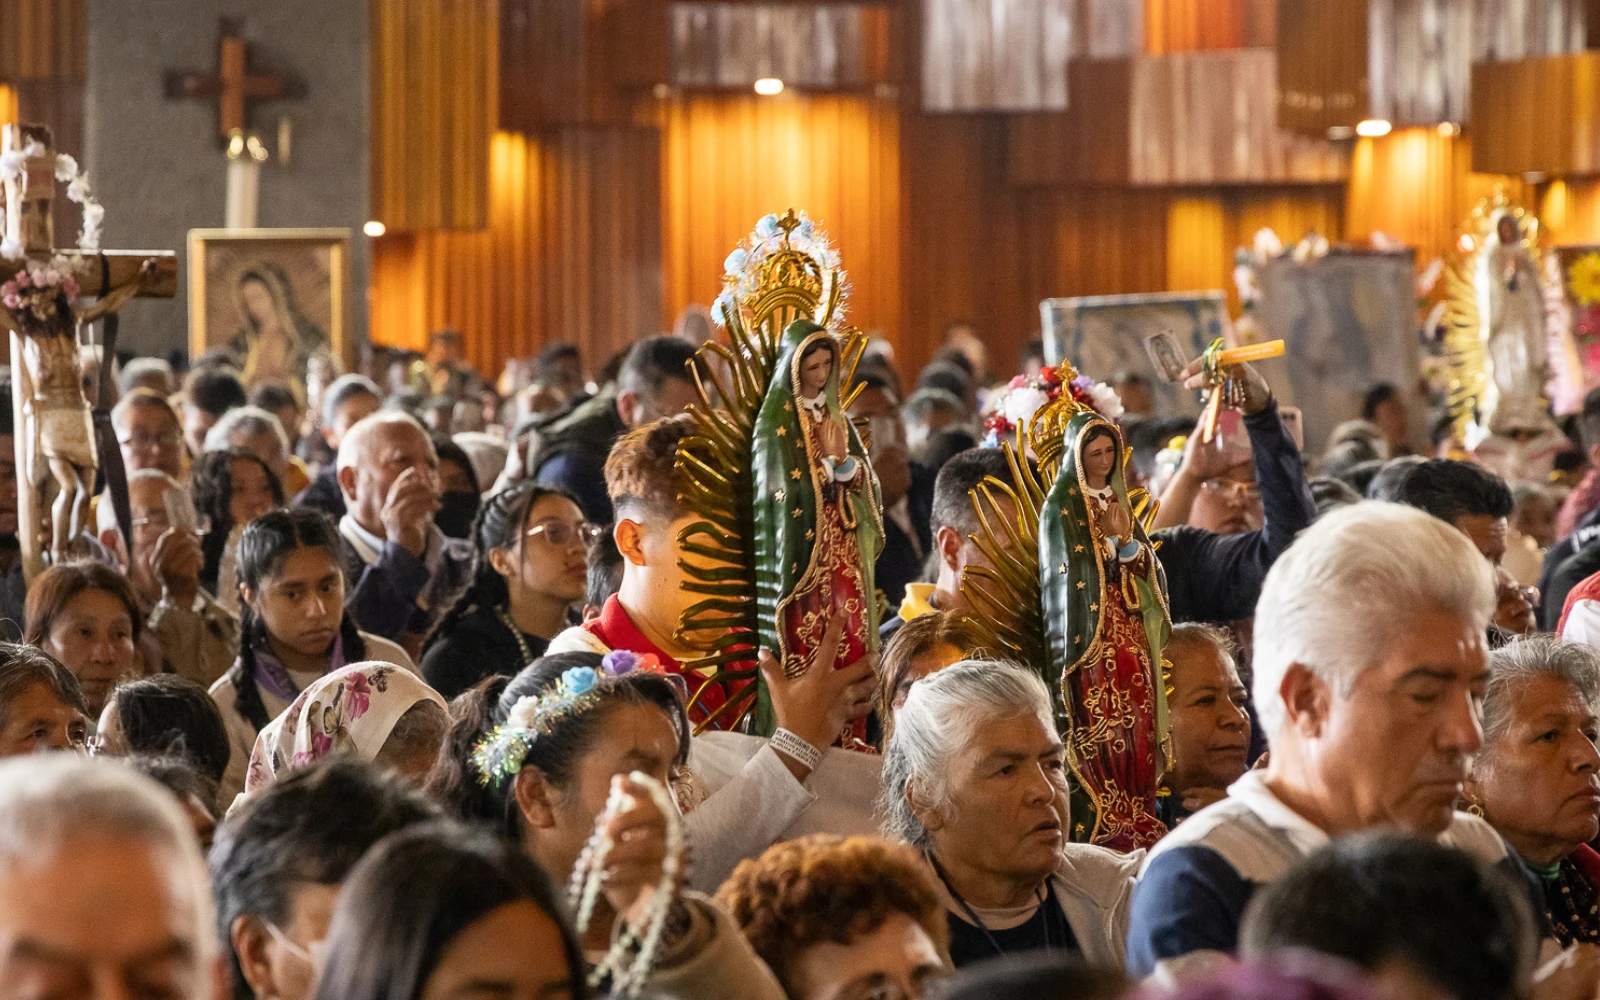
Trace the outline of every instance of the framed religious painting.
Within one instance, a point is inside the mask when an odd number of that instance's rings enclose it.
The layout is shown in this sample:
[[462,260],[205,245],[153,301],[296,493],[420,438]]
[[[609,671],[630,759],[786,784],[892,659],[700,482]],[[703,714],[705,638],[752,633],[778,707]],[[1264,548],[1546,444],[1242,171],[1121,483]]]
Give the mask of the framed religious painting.
[[1429,408],[1421,384],[1420,322],[1415,289],[1415,255],[1413,250],[1382,251],[1339,249],[1302,262],[1284,255],[1258,268],[1261,295],[1253,313],[1265,339],[1284,339],[1286,352],[1282,358],[1260,364],[1282,405],[1298,407],[1302,413],[1305,446],[1313,453],[1321,452],[1330,433],[1342,422],[1360,417],[1364,396],[1380,382],[1394,386],[1405,400],[1414,441],[1426,441]]
[[225,356],[240,371],[247,385],[278,377],[304,385],[309,363],[320,356],[344,368],[349,316],[349,229],[198,229],[189,231],[189,343],[191,358]]
[[1164,379],[1146,347],[1146,339],[1165,332],[1172,335],[1187,361],[1200,356],[1216,338],[1225,336],[1227,325],[1225,295],[1220,291],[1140,294],[1045,299],[1041,304],[1042,335],[1049,365],[1070,362],[1079,372],[1109,384],[1130,373],[1143,376],[1150,389],[1151,417],[1198,416],[1200,396]]

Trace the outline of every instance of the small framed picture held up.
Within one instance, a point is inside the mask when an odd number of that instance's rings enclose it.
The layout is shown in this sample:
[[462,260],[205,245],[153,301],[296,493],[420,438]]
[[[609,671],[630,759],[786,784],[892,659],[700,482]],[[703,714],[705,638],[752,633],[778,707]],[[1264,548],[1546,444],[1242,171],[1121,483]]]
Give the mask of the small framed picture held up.
[[224,356],[240,371],[247,386],[266,379],[286,379],[304,385],[309,362],[320,355],[344,368],[349,318],[349,229],[323,229],[194,229],[188,233],[189,344],[191,359]]

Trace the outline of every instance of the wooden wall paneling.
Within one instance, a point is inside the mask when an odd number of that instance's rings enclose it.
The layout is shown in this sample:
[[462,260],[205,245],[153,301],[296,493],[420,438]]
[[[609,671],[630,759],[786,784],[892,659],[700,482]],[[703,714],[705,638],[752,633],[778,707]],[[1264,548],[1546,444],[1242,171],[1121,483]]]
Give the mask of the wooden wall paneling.
[[1600,243],[1600,180],[1589,178],[1568,181],[1558,180],[1542,186],[1537,200],[1537,213],[1543,234],[1540,241],[1546,245],[1564,245],[1590,243]]
[[458,0],[447,5],[425,0],[392,0],[372,4],[372,216],[393,229],[480,229],[488,223],[489,141],[498,120],[498,6],[496,0]]
[[1143,4],[1126,0],[1075,0],[1070,41],[1071,59],[1126,59],[1144,51]]
[[679,87],[745,89],[761,78],[776,77],[789,85],[812,89],[856,89],[888,80],[887,34],[874,24],[889,16],[885,9],[857,4],[790,3],[786,4],[673,2],[669,12],[669,34],[671,41],[671,85]]
[[1344,176],[1344,158],[1324,140],[1305,138],[1278,128],[1275,113],[1276,54],[1270,49],[1239,49],[1144,58],[1133,61],[1130,178],[1136,184],[1173,185],[1335,181]]
[[1277,0],[1278,125],[1283,128],[1322,136],[1332,126],[1351,126],[1366,115],[1368,104],[1367,67],[1368,53],[1366,0]]
[[[901,218],[905,278],[901,332],[895,343],[902,373],[914,373],[938,351],[945,325],[957,321],[972,322],[990,348],[991,369],[1005,371],[1015,366],[1021,344],[1039,326],[1036,289],[1048,283],[1045,279],[1055,260],[1053,235],[1048,227],[1050,192],[1024,192],[1005,183],[1004,125],[998,116],[923,115],[916,111],[914,94],[902,122],[901,154],[905,197]],[[1030,239],[1023,238],[1024,220],[1033,224]]]
[[1276,36],[1276,0],[1143,0],[1144,41],[1143,54],[1155,55],[1219,49],[1273,47]]
[[1472,0],[1368,0],[1369,61],[1368,66],[1369,102],[1367,117],[1386,119],[1398,127],[1466,121],[1467,117],[1474,41]]
[[1132,81],[1135,59],[1073,61],[1069,68],[1069,88],[1075,97],[1067,112],[1004,115],[1008,182],[1020,185],[1060,184],[1070,181],[1099,184],[1122,184],[1131,181],[1130,138],[1134,115]]
[[923,110],[932,112],[1021,111],[1059,111],[1068,108],[1068,75],[1074,0],[1007,0],[1001,4],[985,0],[925,0],[921,5],[921,93]]
[[1270,227],[1286,245],[1292,244],[1313,230],[1334,242],[1343,238],[1343,190],[1339,185],[1238,187],[1174,193],[1168,208],[1166,241],[1167,265],[1166,291],[1225,290],[1232,310],[1240,307],[1232,274],[1236,249],[1253,245],[1256,232]]
[[1278,0],[1278,48],[1280,73],[1280,125],[1298,131],[1321,133],[1332,127],[1352,127],[1365,118],[1383,118],[1398,127],[1468,121],[1471,113],[1475,61],[1516,59],[1576,52],[1585,48],[1594,0]]
[[1102,184],[1189,185],[1302,182],[1327,183],[1345,177],[1346,157],[1326,141],[1282,130],[1276,123],[1274,89],[1276,54],[1270,49],[1238,49],[1099,62],[1077,61],[1072,68],[1073,105],[1066,113],[1009,116],[1007,130],[1008,171],[1012,183],[1028,185],[1073,182]]
[[[577,0],[500,0],[498,127],[516,131],[536,131],[560,126],[609,123],[614,113],[610,90],[612,68],[641,68],[650,62],[644,55],[645,39],[659,39],[665,22],[665,3],[654,0],[628,0],[626,23],[640,28],[626,39],[631,51],[626,59],[612,59],[612,12],[621,4]],[[659,73],[647,81],[653,83],[665,80],[663,60]]]
[[848,321],[893,337],[900,325],[901,274],[900,193],[901,159],[898,105],[895,98],[786,92],[783,96],[683,94],[658,102],[656,114],[662,134],[662,234],[666,294],[664,326],[688,304],[709,305],[720,291],[724,259],[764,214],[801,208],[826,229],[840,251],[852,288],[847,306]]
[[1381,232],[1417,249],[1419,268],[1450,251],[1458,227],[1477,200],[1490,194],[1496,185],[1504,186],[1508,196],[1530,205],[1533,188],[1519,178],[1472,172],[1475,141],[1462,136],[1447,139],[1432,129],[1399,130],[1379,139],[1360,139],[1355,144],[1346,196],[1345,236],[1352,241],[1366,241],[1373,232]]
[[84,77],[87,34],[85,0],[5,0],[0,6],[0,79],[10,82],[42,78],[65,77],[81,81]]
[[1505,173],[1540,172],[1555,175],[1600,173],[1600,52],[1589,52],[1508,62],[1479,64],[1473,67],[1473,167],[1478,171]]
[[428,330],[448,326],[464,331],[470,360],[486,373],[496,373],[507,358],[533,355],[544,343],[562,339],[576,343],[595,368],[619,348],[661,328],[659,135],[649,127],[569,128],[535,137],[500,131],[493,137],[490,226],[482,232],[391,234],[375,241],[372,291],[374,341],[405,346],[421,346]]
[[1506,61],[1580,51],[1587,47],[1587,35],[1593,15],[1594,0],[1478,0],[1479,5],[1475,12],[1474,39],[1474,61]]

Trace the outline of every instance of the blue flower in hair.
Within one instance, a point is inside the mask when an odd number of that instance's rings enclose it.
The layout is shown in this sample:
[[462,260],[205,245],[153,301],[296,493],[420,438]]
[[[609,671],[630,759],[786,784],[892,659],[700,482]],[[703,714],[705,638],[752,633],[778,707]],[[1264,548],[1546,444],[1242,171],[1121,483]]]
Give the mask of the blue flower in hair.
[[581,695],[593,689],[599,681],[599,674],[591,667],[575,667],[563,672],[561,679],[561,686],[566,693],[571,696]]

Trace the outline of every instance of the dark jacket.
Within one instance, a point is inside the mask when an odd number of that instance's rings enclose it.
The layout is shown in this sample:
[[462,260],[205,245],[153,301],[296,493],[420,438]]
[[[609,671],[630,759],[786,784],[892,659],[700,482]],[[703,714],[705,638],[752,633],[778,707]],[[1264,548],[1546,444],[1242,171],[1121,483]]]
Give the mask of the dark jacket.
[[423,635],[470,579],[472,563],[471,545],[462,540],[440,536],[443,548],[437,573],[430,574],[425,561],[394,541],[386,541],[375,564],[367,565],[349,540],[340,536],[346,589],[346,607],[360,629],[403,645],[406,634]]
[[1227,622],[1251,617],[1265,577],[1273,562],[1316,517],[1316,508],[1307,483],[1302,456],[1280,418],[1275,401],[1264,410],[1242,420],[1250,438],[1264,515],[1262,530],[1234,535],[1223,535],[1184,525],[1160,531],[1153,537],[1162,543],[1157,553],[1166,572],[1172,621]]
[[[1600,507],[1583,517],[1573,532],[1547,549],[1537,586],[1542,596],[1538,623],[1541,629],[1553,630],[1559,622],[1569,590],[1590,573],[1600,570],[1600,546],[1593,544],[1600,539]],[[1589,557],[1580,559],[1586,552]]]
[[[443,698],[452,699],[485,678],[497,675],[514,676],[527,665],[516,636],[491,609],[474,608],[460,618],[426,650],[421,662],[421,671],[424,678]],[[530,657],[537,658],[544,654],[550,641],[524,632],[522,636]]]
[[564,489],[573,495],[586,517],[595,524],[608,525],[613,521],[614,513],[604,479],[604,465],[612,447],[627,429],[617,411],[615,389],[608,389],[548,423],[536,426],[532,433],[536,435],[533,467],[535,481],[540,485]]
[[884,520],[885,543],[875,565],[875,578],[877,586],[883,592],[891,607],[898,608],[904,597],[906,584],[917,581],[921,576],[923,559],[918,553],[912,540],[893,519],[886,516]]
[[343,517],[347,510],[346,503],[337,480],[335,466],[331,464],[321,470],[306,488],[294,498],[294,505],[325,511],[336,520]]

